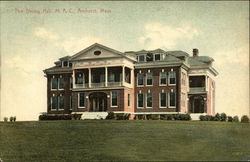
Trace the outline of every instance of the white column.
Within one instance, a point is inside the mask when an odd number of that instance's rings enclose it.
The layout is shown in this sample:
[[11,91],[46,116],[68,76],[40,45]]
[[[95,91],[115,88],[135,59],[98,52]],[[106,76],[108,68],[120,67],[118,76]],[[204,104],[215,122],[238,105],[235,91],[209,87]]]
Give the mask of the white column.
[[106,66],[105,68],[105,87],[107,87],[108,75],[108,70]]
[[89,84],[88,82],[89,85],[89,89],[91,86],[91,68],[88,68],[89,72]]
[[73,85],[73,88],[75,88],[75,70],[73,68],[72,80],[73,84],[72,82]]
[[124,85],[125,79],[125,66],[122,66],[122,85]]

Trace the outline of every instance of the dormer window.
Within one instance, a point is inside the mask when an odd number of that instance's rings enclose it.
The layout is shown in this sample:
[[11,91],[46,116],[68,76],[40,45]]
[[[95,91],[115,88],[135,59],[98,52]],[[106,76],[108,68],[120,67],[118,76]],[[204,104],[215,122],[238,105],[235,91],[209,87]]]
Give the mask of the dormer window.
[[147,63],[148,62],[153,61],[153,54],[151,53],[147,53],[146,58]]
[[159,54],[155,54],[154,57],[155,62],[156,61],[160,61],[161,59],[161,55]]
[[140,55],[138,58],[139,63],[140,62],[144,62],[145,60],[145,56],[144,55]]
[[63,61],[63,67],[68,67],[68,61]]

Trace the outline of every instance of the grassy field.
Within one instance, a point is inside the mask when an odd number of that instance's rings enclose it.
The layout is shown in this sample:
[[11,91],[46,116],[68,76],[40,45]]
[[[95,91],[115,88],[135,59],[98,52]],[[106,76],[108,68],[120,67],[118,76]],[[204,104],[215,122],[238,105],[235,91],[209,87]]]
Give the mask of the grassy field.
[[96,120],[86,120],[84,121],[53,121],[31,122],[0,123],[0,158],[5,162],[56,161],[67,161],[71,162],[82,161],[141,161],[158,161],[205,160],[235,160],[240,161],[250,156],[250,124],[218,122],[182,121],[118,121]]

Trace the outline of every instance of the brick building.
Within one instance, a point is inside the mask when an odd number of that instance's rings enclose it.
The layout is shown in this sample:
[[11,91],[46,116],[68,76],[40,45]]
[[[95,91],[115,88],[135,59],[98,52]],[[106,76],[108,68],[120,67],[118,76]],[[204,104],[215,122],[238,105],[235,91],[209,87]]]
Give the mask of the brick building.
[[173,113],[207,114],[211,115],[215,113],[215,83],[214,78],[218,73],[212,66],[213,58],[206,56],[199,56],[199,50],[194,48],[192,57],[188,53],[181,51],[166,51],[159,49],[148,51],[145,50],[137,51],[120,52],[97,43],[96,43],[72,56],[64,57],[55,62],[55,66],[44,70],[47,78],[47,112],[50,114],[58,114],[81,113],[83,118],[90,118],[105,117],[106,113],[111,111],[115,113],[130,113],[132,117],[137,114],[166,114]]

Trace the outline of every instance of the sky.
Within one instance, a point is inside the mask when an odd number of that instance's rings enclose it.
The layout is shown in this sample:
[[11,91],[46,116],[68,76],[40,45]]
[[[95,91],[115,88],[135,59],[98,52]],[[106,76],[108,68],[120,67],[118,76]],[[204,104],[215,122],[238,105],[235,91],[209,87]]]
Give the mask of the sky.
[[97,1],[89,2],[76,1],[70,2],[65,1],[47,2],[6,2],[0,1],[0,41],[1,63],[1,96],[0,121],[5,117],[16,116],[18,120],[38,120],[38,115],[42,112],[46,112],[46,86],[47,82],[44,76],[43,70],[53,66],[55,61],[59,58],[68,55],[72,55],[96,42],[117,50],[122,52],[126,51],[146,49],[182,50],[192,55],[192,48],[198,48],[201,56],[209,56],[214,58],[213,66],[219,73],[215,80],[216,82],[216,112],[220,113],[224,112],[230,115],[238,115],[249,114],[249,1],[211,1],[213,2],[205,1],[165,1],[114,2]]

